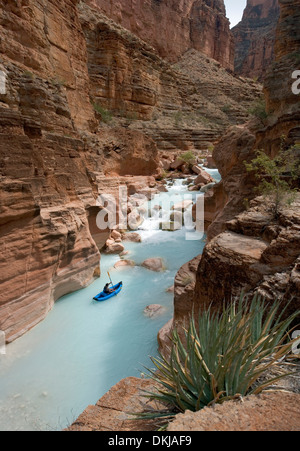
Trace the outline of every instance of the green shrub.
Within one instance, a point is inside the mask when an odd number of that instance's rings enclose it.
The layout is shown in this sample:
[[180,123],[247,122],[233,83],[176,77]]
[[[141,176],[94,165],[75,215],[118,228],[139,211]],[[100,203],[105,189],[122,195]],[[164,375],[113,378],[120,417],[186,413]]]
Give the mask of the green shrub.
[[259,99],[258,101],[254,102],[251,108],[249,108],[248,112],[253,116],[258,119],[259,119],[264,125],[269,116],[268,112],[266,110],[266,104],[264,99]]
[[280,207],[285,204],[288,205],[292,203],[295,199],[297,190],[291,187],[291,183],[299,177],[299,167],[300,161],[296,151],[297,150],[296,146],[284,151],[284,137],[282,137],[281,149],[275,158],[271,158],[262,150],[256,151],[256,158],[249,164],[245,163],[248,172],[254,172],[259,184],[256,188],[257,193],[262,195],[268,197],[271,203],[275,218],[278,217]]
[[108,123],[112,121],[113,118],[112,113],[107,110],[98,104],[96,103],[93,104],[94,109],[97,113],[101,115],[102,120],[104,123]]
[[183,113],[180,111],[176,111],[178,112],[174,113],[173,117],[174,117],[175,126],[179,126],[183,121]]
[[67,82],[65,79],[58,76],[56,76],[50,80],[51,84],[58,87],[62,87],[66,86]]
[[225,105],[221,108],[221,111],[226,114],[229,114],[232,110],[232,105],[228,104],[227,104]]
[[193,152],[191,151],[189,151],[185,153],[181,155],[180,154],[180,159],[184,161],[187,165],[193,165],[195,163],[196,159],[196,158]]
[[32,79],[34,78],[34,74],[30,71],[26,70],[24,72],[24,76],[27,78]]
[[[165,417],[169,419],[178,413],[188,410],[197,411],[204,407],[253,394],[258,394],[284,376],[271,379],[266,377],[266,371],[277,365],[279,361],[291,351],[294,341],[287,340],[287,332],[293,322],[300,312],[296,313],[283,321],[286,308],[282,310],[280,302],[274,302],[271,307],[262,299],[256,296],[250,301],[242,297],[240,301],[234,302],[224,308],[222,314],[213,313],[211,309],[200,313],[197,324],[193,316],[188,329],[183,329],[183,338],[175,328],[172,334],[172,346],[170,359],[166,359],[162,355],[158,358],[151,358],[156,369],[148,369],[150,378],[158,384],[158,390],[144,395],[147,397],[156,400],[166,405],[166,412],[143,413],[139,418],[149,419]],[[258,381],[263,374],[263,382]]]
[[300,53],[295,51],[296,52],[293,52],[287,55],[287,58],[291,59],[295,64],[299,64],[300,62]]

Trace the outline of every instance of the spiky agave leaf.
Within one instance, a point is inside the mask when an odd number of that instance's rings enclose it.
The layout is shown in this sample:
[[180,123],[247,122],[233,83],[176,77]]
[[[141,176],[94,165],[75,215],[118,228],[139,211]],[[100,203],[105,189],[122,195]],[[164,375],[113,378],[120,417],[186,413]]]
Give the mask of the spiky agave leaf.
[[173,331],[171,339],[173,344],[169,361],[162,356],[151,359],[157,370],[149,370],[149,375],[159,386],[158,390],[147,394],[147,396],[166,404],[170,407],[169,416],[187,410],[197,411],[206,406],[218,403],[241,396],[258,393],[265,389],[283,376],[273,379],[266,380],[254,387],[258,379],[290,352],[293,342],[289,340],[286,344],[287,331],[300,312],[296,312],[287,319],[282,320],[285,309],[281,310],[281,304],[275,301],[271,307],[257,295],[250,301],[242,295],[239,301],[231,302],[228,306],[224,306],[222,314],[214,313],[211,308],[200,313],[196,322],[193,314],[188,329],[181,330],[183,338],[177,329]]

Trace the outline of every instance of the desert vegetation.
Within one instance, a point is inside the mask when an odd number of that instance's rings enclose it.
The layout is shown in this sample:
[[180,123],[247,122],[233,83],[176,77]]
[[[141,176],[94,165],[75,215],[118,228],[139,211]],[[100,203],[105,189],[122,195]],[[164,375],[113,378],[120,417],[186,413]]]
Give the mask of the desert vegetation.
[[275,378],[268,375],[268,371],[275,367],[291,352],[294,341],[290,339],[290,328],[299,312],[285,318],[287,307],[283,308],[280,302],[274,302],[271,306],[263,299],[257,296],[250,300],[242,295],[239,301],[232,301],[229,305],[225,306],[222,313],[215,312],[211,309],[201,312],[197,318],[193,315],[187,328],[174,329],[171,338],[172,345],[169,358],[162,356],[152,359],[155,369],[148,369],[149,377],[154,380],[157,385],[157,391],[145,394],[149,398],[156,400],[166,406],[166,411],[151,412],[142,414],[142,419],[156,418],[171,420],[176,414],[189,410],[195,412],[212,405],[254,394],[258,394],[272,385],[279,379],[287,375],[283,374]]

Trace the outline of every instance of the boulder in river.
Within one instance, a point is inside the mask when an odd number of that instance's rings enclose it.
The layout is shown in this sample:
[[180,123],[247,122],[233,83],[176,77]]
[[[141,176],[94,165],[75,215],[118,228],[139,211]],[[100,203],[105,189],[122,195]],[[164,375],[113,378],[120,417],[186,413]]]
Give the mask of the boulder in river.
[[162,258],[149,258],[143,262],[141,266],[149,270],[156,272],[160,272],[164,271],[165,268],[164,263]]
[[198,185],[202,183],[205,185],[209,184],[214,182],[214,180],[206,171],[202,170],[202,171],[197,177],[194,182],[195,185]]
[[193,201],[191,200],[183,200],[183,201],[176,203],[172,208],[172,210],[177,211],[182,211],[180,212],[186,211],[192,204],[193,206]]
[[113,241],[114,240],[107,240],[106,245],[105,251],[103,251],[107,254],[118,254],[122,253],[125,249],[125,248],[122,243]]
[[160,230],[171,232],[174,232],[181,229],[182,227],[182,225],[173,221],[164,221],[166,222],[161,222],[159,226]]
[[129,232],[127,233],[123,233],[122,235],[122,239],[123,241],[127,241],[132,242],[139,243],[143,240],[142,239],[139,233],[135,232]]
[[136,230],[143,224],[144,220],[144,219],[135,208],[128,216],[128,228],[131,230]]
[[129,267],[133,267],[135,266],[135,262],[133,260],[123,259],[125,260],[121,260],[115,263],[114,268],[117,269]]
[[147,317],[151,318],[155,318],[161,315],[166,311],[165,307],[162,306],[158,304],[154,304],[150,305],[145,308],[144,313]]

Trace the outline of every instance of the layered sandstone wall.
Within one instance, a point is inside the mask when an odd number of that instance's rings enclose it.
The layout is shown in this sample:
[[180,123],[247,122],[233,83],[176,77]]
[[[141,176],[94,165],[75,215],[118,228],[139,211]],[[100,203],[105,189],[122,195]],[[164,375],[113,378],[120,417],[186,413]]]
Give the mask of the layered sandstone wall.
[[1,38],[0,49],[1,57],[8,61],[12,62],[27,72],[29,77],[31,73],[37,74],[49,82],[56,82],[65,86],[70,113],[76,126],[89,130],[89,124],[94,118],[93,110],[89,100],[88,89],[88,74],[86,70],[86,47],[84,38],[76,9],[76,2],[69,0],[62,2],[54,0],[47,2],[37,0],[33,1],[18,0],[1,2],[0,15],[0,26]]
[[[245,162],[249,163],[255,158],[257,150],[262,149],[270,156],[275,156],[283,146],[294,149],[295,159],[300,159],[299,151],[300,135],[299,121],[300,121],[299,97],[292,92],[292,74],[297,64],[300,47],[299,24],[299,1],[280,0],[281,11],[276,40],[276,56],[275,63],[265,82],[266,111],[267,115],[266,120],[254,119],[243,125],[231,127],[218,142],[213,153],[214,160],[222,176],[221,182],[205,194],[205,222],[208,238],[208,243],[197,267],[191,261],[180,270],[175,280],[174,319],[161,332],[159,336],[160,347],[163,352],[167,351],[169,331],[176,325],[180,325],[190,317],[191,312],[208,306],[212,303],[218,309],[225,300],[229,301],[234,297],[239,297],[241,292],[258,293],[270,300],[279,299],[285,303],[293,299],[290,307],[294,311],[300,308],[299,285],[300,278],[299,267],[300,250],[299,231],[299,195],[292,206],[283,208],[278,219],[274,218],[265,199],[255,199],[257,195],[255,188],[257,181],[252,174],[247,172]],[[181,275],[189,270],[190,285],[182,289],[181,284]]]
[[188,49],[192,48],[200,51],[206,55],[219,61],[226,68],[233,69],[234,51],[233,38],[231,34],[229,21],[226,17],[225,5],[223,0],[183,0],[179,1],[171,0],[140,0],[136,1],[120,0],[117,3],[111,0],[85,0],[88,4],[98,8],[101,12],[126,28],[156,49],[161,57],[173,62],[178,60]]
[[[247,172],[244,161],[249,162],[255,158],[256,150],[263,149],[270,156],[275,156],[284,145],[286,149],[293,148],[295,159],[300,159],[299,151],[300,135],[299,122],[300,118],[299,99],[292,91],[293,80],[291,76],[297,64],[297,56],[300,50],[299,21],[299,1],[280,0],[281,13],[276,38],[276,54],[275,63],[265,82],[265,92],[268,117],[263,121],[253,121],[243,127],[231,128],[214,149],[214,159],[223,177],[222,182],[211,192],[206,195],[208,236],[211,241],[206,247],[197,271],[197,280],[193,302],[199,307],[207,305],[213,300],[216,305],[233,296],[238,296],[242,290],[252,293],[258,292],[270,300],[278,298],[286,302],[293,298],[292,310],[300,308],[299,273],[300,242],[299,237],[299,196],[292,206],[283,208],[278,219],[274,218],[268,209],[268,204],[263,200],[253,200],[257,195],[254,187],[256,182],[252,175]],[[244,211],[249,204],[253,207]]]
[[246,8],[241,22],[235,27],[232,30],[235,42],[235,71],[240,74],[253,78],[263,79],[274,59],[275,54],[274,50],[276,30],[279,17],[279,5],[278,0],[248,0]]
[[58,298],[87,285],[100,275],[100,251],[109,235],[109,230],[99,231],[96,226],[96,215],[101,210],[96,201],[101,192],[116,193],[120,183],[132,183],[132,178],[121,180],[109,176],[112,169],[116,175],[151,175],[156,173],[158,166],[157,149],[155,143],[140,132],[112,128],[109,134],[97,133],[99,123],[90,98],[90,85],[85,38],[78,15],[77,2],[52,0],[45,3],[38,0],[4,2],[0,9],[0,70],[5,73],[6,84],[0,95],[0,276],[1,291],[0,312],[0,329],[6,333],[7,342],[14,340],[43,319]]
[[242,123],[250,117],[248,111],[252,101],[256,100],[262,86],[232,75],[216,61],[205,56],[196,50],[189,50],[174,66],[157,55],[151,46],[121,26],[116,24],[96,9],[89,9],[85,3],[81,2],[78,8],[80,12],[80,19],[86,39],[88,54],[88,67],[90,79],[90,92],[95,104],[111,113],[112,118],[123,126],[138,130],[146,134],[154,140],[161,151],[178,151],[207,149],[210,144],[218,139],[229,125]]

